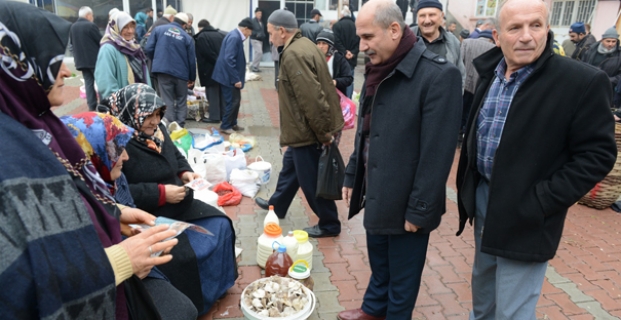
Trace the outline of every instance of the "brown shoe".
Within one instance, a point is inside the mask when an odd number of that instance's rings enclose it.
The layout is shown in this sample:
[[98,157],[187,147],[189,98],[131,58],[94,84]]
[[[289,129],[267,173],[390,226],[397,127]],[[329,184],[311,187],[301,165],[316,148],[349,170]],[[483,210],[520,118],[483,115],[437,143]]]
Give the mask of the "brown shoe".
[[234,125],[232,128],[232,130],[237,131],[241,131],[245,130],[245,128],[237,125]]
[[340,320],[384,320],[387,318],[383,317],[378,317],[366,314],[361,308],[358,309],[348,310],[340,312],[336,317]]

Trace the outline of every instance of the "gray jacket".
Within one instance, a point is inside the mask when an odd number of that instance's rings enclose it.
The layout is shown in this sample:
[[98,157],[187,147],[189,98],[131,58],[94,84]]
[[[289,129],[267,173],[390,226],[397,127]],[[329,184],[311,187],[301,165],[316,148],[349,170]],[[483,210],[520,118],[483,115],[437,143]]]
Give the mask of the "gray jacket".
[[[446,51],[447,53],[445,58],[450,62],[454,64],[459,70],[462,76],[462,89],[465,84],[466,78],[466,73],[464,65],[460,53],[460,43],[458,39],[451,33],[446,31],[442,28],[440,28],[440,32],[441,32],[445,40]],[[410,28],[416,36],[423,37],[419,34],[419,30],[418,26],[413,26]]]
[[473,94],[475,91],[479,76],[473,64],[473,60],[487,51],[496,46],[485,38],[477,38],[475,39],[464,39],[461,48],[461,56],[465,67],[466,75],[464,90]]
[[316,38],[321,31],[323,30],[323,26],[322,26],[314,20],[312,20],[312,19],[305,23],[300,26],[300,30],[303,36],[309,39],[314,42],[316,42]]

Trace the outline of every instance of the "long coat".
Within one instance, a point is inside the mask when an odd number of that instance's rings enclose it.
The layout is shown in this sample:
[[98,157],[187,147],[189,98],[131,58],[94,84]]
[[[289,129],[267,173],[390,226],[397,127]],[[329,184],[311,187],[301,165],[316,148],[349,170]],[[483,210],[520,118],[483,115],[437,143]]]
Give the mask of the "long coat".
[[218,83],[212,80],[212,77],[216,62],[220,52],[225,35],[218,30],[210,26],[206,26],[199,33],[194,36],[196,43],[196,56],[198,68],[198,75],[202,86],[211,86]]
[[[562,234],[564,222],[568,208],[584,195],[612,169],[617,155],[614,133],[614,122],[610,109],[611,90],[608,78],[603,72],[585,64],[554,54],[549,40],[547,46],[539,59],[534,62],[534,71],[521,85],[513,98],[502,133],[500,144],[495,154],[481,248],[482,252],[510,259],[533,262],[544,262],[554,257]],[[494,48],[477,58],[474,63],[480,76],[474,97],[473,108],[468,120],[460,157],[457,180],[460,221],[458,235],[462,232],[467,221],[475,216],[476,189],[481,177],[477,169],[476,121],[487,91],[495,77],[495,69],[503,55],[501,48]]]
[[75,66],[77,70],[88,69],[94,69],[96,65],[97,57],[100,46],[100,43],[102,36],[98,28],[95,24],[84,18],[80,18],[71,26],[70,33],[71,46],[75,61]]
[[243,42],[241,33],[238,29],[230,31],[224,38],[220,52],[213,72],[212,79],[224,86],[233,87],[237,82],[241,82],[243,87],[245,82],[246,62],[245,54],[243,48]]
[[428,233],[437,228],[445,211],[446,193],[446,183],[455,152],[462,108],[461,74],[457,68],[426,48],[420,37],[413,48],[389,75],[379,84],[375,97],[367,97],[365,88],[361,94],[360,115],[366,115],[368,108],[372,108],[372,117],[369,135],[370,144],[366,166],[364,159],[363,117],[359,116],[355,142],[355,148],[347,164],[344,186],[353,188],[349,214],[350,218],[365,207],[364,226],[369,234],[405,234],[404,224],[406,220],[422,229],[418,232]]

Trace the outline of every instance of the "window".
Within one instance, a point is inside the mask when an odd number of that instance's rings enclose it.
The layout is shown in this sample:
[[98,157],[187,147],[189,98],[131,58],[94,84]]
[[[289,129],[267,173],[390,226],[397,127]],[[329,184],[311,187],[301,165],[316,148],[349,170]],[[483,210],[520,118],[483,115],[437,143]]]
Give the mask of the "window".
[[476,16],[486,16],[490,17],[491,16],[495,16],[498,3],[498,1],[496,0],[477,0],[476,5]]
[[555,2],[552,7],[551,22],[550,20],[551,25],[555,26],[559,24],[561,16],[563,2]]
[[597,1],[598,0],[555,0],[552,5],[550,25],[555,26],[569,26],[573,23],[578,21],[586,23],[591,23],[592,17]]
[[596,1],[594,0],[585,0],[583,1],[579,1],[578,3],[578,7],[577,16],[575,20],[578,21],[582,21],[586,23],[590,22],[592,17],[591,17],[595,7]]
[[285,6],[289,11],[293,12],[298,22],[298,26],[310,20],[310,13],[314,7],[314,0],[285,0]]

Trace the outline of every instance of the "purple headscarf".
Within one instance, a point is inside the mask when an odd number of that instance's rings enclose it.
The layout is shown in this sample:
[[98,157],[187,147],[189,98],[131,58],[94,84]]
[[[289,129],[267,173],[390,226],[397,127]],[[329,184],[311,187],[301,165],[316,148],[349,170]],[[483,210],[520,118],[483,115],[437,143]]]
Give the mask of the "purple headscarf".
[[104,35],[100,42],[100,45],[109,44],[113,45],[120,52],[127,56],[130,66],[134,74],[135,82],[143,83],[147,83],[147,64],[146,57],[140,45],[133,39],[130,41],[125,40],[121,35],[122,29],[131,22],[137,23],[130,15],[122,11],[118,11],[110,20],[108,24]]

